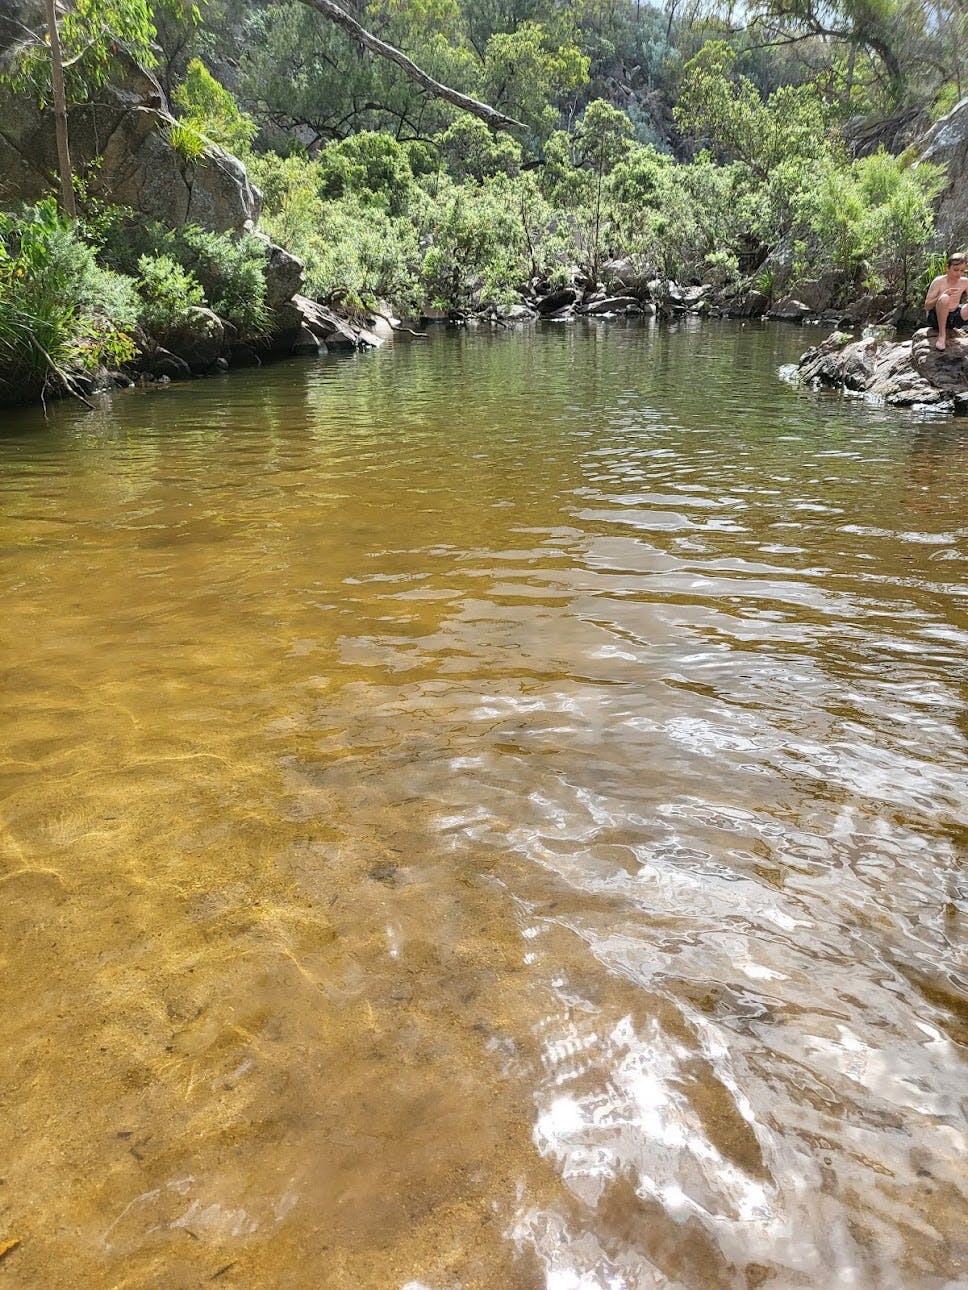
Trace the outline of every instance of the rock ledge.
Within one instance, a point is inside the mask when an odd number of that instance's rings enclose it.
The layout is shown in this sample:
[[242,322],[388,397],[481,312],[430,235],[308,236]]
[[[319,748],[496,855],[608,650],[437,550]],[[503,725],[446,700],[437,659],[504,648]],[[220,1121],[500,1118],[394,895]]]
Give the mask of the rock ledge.
[[835,332],[818,346],[808,350],[802,355],[797,368],[799,379],[809,384],[859,392],[897,406],[927,405],[936,406],[946,405],[958,411],[968,411],[968,336],[950,333],[945,351],[935,350],[936,333],[921,329],[909,341],[901,342],[874,337],[856,339],[842,332]]

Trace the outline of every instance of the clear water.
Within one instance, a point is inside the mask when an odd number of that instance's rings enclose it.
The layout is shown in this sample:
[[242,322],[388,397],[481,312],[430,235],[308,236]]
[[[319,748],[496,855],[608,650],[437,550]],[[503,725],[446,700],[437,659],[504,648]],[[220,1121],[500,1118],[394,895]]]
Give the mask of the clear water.
[[795,328],[608,324],[397,339],[380,352],[120,395],[91,414],[75,405],[4,415],[0,435],[2,1098],[0,1238],[21,1240],[0,1265],[6,1285],[33,1287],[245,1287],[614,1290],[964,1287],[966,1276],[964,865],[968,835],[968,426],[793,390],[776,373],[811,340]]

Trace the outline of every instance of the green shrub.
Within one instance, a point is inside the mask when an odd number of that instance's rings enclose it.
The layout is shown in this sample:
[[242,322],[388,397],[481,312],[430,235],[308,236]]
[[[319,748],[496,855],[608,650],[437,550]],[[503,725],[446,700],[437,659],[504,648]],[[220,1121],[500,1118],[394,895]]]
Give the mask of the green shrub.
[[267,331],[272,319],[266,303],[265,243],[247,232],[234,239],[227,234],[210,233],[194,225],[187,225],[176,232],[173,241],[181,264],[192,272],[201,285],[210,308],[237,328],[242,339],[256,339]]
[[480,120],[465,113],[459,116],[447,130],[436,136],[436,142],[443,160],[451,174],[458,179],[472,179],[479,182],[498,174],[515,175],[521,170],[522,151],[517,141],[505,134],[495,134]]
[[[413,148],[385,147],[387,136],[370,135],[355,149],[351,147],[330,149],[329,159],[310,160],[298,154],[284,158],[272,153],[254,159],[251,174],[263,192],[264,207],[261,225],[268,235],[299,257],[305,265],[307,293],[351,308],[366,309],[382,298],[405,311],[420,303],[418,235],[427,198],[415,183],[409,163]],[[365,175],[368,186],[362,195],[349,191],[350,179],[359,184]],[[391,214],[405,196],[408,216]],[[324,196],[335,189],[342,192],[340,197]]]
[[362,205],[383,207],[391,217],[406,213],[415,189],[414,175],[411,168],[409,150],[387,133],[364,131],[327,147],[318,158],[319,195],[325,199],[353,195]]
[[113,267],[134,276],[142,276],[141,260],[168,259],[189,274],[202,291],[203,298],[193,303],[205,304],[236,327],[243,339],[254,339],[264,334],[271,321],[266,303],[265,244],[248,232],[236,237],[226,233],[211,233],[192,223],[177,229],[168,229],[155,221],[143,221],[132,212],[121,208],[113,208],[101,214],[101,257]]
[[94,249],[83,240],[83,227],[66,223],[51,199],[16,214],[0,214],[0,401],[27,401],[51,392],[74,389],[78,377],[105,364],[116,366],[133,358],[135,345],[125,329],[134,324],[138,310],[133,282],[96,264]]
[[821,170],[804,205],[807,223],[818,239],[818,267],[835,266],[851,284],[865,271],[867,288],[876,291],[888,285],[906,302],[912,302],[934,232],[932,201],[943,186],[943,169],[927,163],[911,167],[906,160],[881,151],[848,165],[839,165],[831,158]]
[[248,153],[257,129],[255,121],[241,110],[230,92],[216,80],[198,58],[193,58],[188,64],[183,82],[173,91],[172,100],[184,119],[182,127],[172,127],[172,141],[176,149],[175,130],[179,128],[202,138],[202,148],[206,141],[211,141],[229,152],[245,157]]
[[479,188],[455,187],[443,197],[432,231],[433,242],[424,255],[420,270],[421,283],[428,299],[437,307],[461,308],[473,304],[475,294],[482,300],[499,304],[510,303],[525,276],[525,248],[522,227],[507,199],[508,191],[505,185],[486,184]]
[[204,153],[208,143],[206,137],[192,124],[188,122],[172,122],[168,129],[168,137],[172,147],[184,160],[191,162],[197,162]]
[[163,340],[188,322],[193,309],[204,304],[204,291],[192,273],[186,270],[169,255],[163,254],[156,256],[142,255],[138,263],[139,274],[138,289],[142,302],[140,321],[145,330],[158,339]]
[[404,218],[394,219],[383,212],[362,206],[354,197],[321,204],[317,232],[301,245],[300,253],[304,258],[309,293],[353,309],[365,310],[386,299],[405,312],[420,304],[421,297],[417,281],[419,254],[417,231],[412,221]]

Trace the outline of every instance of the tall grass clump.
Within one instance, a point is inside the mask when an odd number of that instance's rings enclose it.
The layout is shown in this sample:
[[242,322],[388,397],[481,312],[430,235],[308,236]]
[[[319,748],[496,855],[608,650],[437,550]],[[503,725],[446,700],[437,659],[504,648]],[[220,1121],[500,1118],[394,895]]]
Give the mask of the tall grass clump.
[[84,240],[82,227],[64,221],[52,199],[13,213],[0,213],[0,402],[30,402],[51,393],[77,392],[85,375],[102,366],[118,366],[132,359],[136,348],[127,329],[136,323],[139,307],[132,280],[98,266],[93,248]]

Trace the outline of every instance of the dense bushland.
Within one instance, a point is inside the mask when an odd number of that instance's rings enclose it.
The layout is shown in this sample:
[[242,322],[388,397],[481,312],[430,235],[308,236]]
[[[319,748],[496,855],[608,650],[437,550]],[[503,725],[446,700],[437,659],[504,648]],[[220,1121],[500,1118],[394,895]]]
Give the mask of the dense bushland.
[[[936,252],[931,206],[944,178],[903,148],[904,133],[945,110],[966,90],[968,15],[945,0],[826,0],[822,11],[810,0],[755,0],[737,28],[732,9],[592,0],[375,0],[351,10],[370,30],[402,49],[434,77],[515,117],[521,128],[501,134],[418,87],[395,65],[372,55],[298,1],[205,0],[196,6],[177,0],[73,0],[62,26],[69,95],[78,102],[113,76],[119,25],[133,33],[124,48],[159,75],[177,119],[170,140],[189,164],[213,141],[242,157],[264,195],[263,230],[306,262],[306,292],[351,311],[388,303],[395,311],[508,309],[526,292],[570,284],[591,291],[621,264],[624,279],[707,282],[726,294],[755,288],[770,298],[822,279],[835,305],[865,291],[901,307],[915,303]],[[62,219],[51,202],[6,214],[0,227],[0,396],[75,383],[80,372],[123,363],[139,348],[191,325],[205,306],[232,323],[241,339],[259,339],[273,324],[266,304],[262,241],[144,224],[126,211],[93,209],[82,195],[77,222]],[[5,92],[48,103],[51,76],[43,44],[24,47],[8,66]]]

